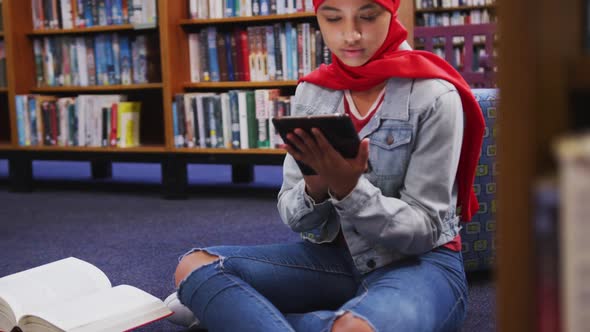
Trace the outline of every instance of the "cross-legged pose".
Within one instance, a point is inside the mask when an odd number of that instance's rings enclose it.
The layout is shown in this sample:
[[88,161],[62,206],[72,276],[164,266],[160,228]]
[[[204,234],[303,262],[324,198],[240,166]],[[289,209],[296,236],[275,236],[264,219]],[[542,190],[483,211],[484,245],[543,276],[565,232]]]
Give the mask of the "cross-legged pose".
[[[478,208],[472,187],[483,137],[484,124],[482,114],[467,84],[447,62],[431,53],[411,50],[406,41],[407,33],[396,17],[400,0],[313,0],[322,37],[334,56],[332,64],[324,65],[301,79],[294,96],[293,115],[345,113],[351,117],[362,141],[356,158],[344,159],[327,141],[321,132],[296,130],[287,136],[282,186],[278,198],[278,208],[282,221],[293,231],[301,234],[302,242],[252,246],[221,246],[193,249],[181,258],[175,274],[177,292],[166,301],[176,313],[173,319],[196,323],[210,331],[273,331],[455,331],[462,325],[466,311],[467,287],[461,254],[460,221],[468,221]],[[304,163],[315,171],[316,175],[302,175],[297,162]]]

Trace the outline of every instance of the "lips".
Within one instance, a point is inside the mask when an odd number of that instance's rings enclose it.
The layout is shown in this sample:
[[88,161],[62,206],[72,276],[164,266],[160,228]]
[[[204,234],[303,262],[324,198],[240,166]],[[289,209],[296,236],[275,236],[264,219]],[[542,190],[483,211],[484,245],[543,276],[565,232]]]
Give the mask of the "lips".
[[343,49],[342,52],[345,57],[352,58],[361,56],[363,53],[364,49],[360,48],[362,49]]

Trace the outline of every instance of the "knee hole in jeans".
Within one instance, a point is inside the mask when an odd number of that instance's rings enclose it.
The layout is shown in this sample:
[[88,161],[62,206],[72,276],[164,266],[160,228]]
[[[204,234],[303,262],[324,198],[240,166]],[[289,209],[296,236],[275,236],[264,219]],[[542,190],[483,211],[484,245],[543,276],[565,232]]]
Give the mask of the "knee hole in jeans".
[[374,332],[373,328],[368,322],[361,318],[354,316],[351,312],[347,312],[336,319],[332,327],[331,332]]
[[211,263],[218,261],[221,257],[214,255],[208,253],[208,252],[201,250],[188,254],[181,259],[176,269],[175,274],[175,283],[177,288],[183,279],[184,280],[191,272]]

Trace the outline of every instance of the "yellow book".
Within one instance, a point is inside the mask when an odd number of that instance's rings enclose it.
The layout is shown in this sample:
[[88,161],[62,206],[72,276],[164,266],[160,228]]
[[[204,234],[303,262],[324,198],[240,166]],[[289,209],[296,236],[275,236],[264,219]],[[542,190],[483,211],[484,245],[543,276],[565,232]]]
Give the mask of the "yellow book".
[[118,147],[123,148],[136,147],[140,145],[140,116],[141,102],[120,102],[118,105],[118,114],[117,135]]

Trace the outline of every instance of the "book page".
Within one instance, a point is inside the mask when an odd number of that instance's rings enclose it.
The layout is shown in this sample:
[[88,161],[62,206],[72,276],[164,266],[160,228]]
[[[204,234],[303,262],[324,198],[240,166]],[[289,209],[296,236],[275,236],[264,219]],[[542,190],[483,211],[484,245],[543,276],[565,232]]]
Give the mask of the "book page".
[[25,314],[33,313],[37,310],[57,301],[61,302],[87,294],[95,292],[101,289],[110,288],[111,284],[106,275],[99,269],[91,264],[76,258],[71,257],[0,278],[0,298],[9,303],[16,319]]
[[172,313],[160,299],[140,289],[126,285],[120,285],[84,297],[63,302],[52,306],[33,316],[24,316],[20,323],[25,332],[29,331],[28,326],[35,325],[43,325],[42,320],[49,322],[62,330],[74,332],[123,331],[166,317]]

